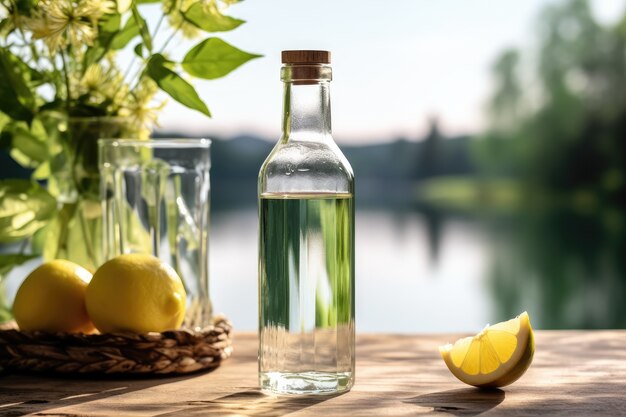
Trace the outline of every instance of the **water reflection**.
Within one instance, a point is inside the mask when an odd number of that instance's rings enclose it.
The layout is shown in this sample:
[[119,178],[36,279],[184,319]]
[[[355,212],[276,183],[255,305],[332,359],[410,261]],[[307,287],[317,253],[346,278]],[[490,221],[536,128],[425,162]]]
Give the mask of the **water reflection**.
[[[486,323],[506,319],[528,309],[537,328],[626,328],[626,305],[622,301],[626,293],[623,218],[613,213],[597,216],[561,211],[542,211],[483,216],[447,212],[430,207],[404,207],[357,210],[356,228],[357,326],[359,331],[414,332],[449,332],[478,330]],[[214,212],[211,249],[212,287],[215,305],[232,317],[239,329],[254,330],[257,324],[256,275],[256,212],[254,208]]]
[[535,323],[544,328],[564,329],[569,328],[626,328],[626,272],[624,266],[624,217],[616,212],[602,212],[597,215],[576,213],[569,210],[523,212],[506,221],[492,222],[487,229],[493,240],[488,281],[492,297],[496,302],[498,317],[508,317],[523,307],[533,311]]
[[440,250],[442,242],[441,239],[444,220],[444,216],[441,211],[430,207],[424,207],[419,211],[425,222],[428,243],[429,257],[433,264],[436,265],[439,259]]

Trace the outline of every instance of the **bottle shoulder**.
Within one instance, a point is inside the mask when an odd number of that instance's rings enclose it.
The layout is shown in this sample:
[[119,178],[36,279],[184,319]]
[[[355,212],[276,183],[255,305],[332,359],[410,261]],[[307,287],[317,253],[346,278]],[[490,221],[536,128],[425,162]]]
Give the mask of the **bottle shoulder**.
[[285,141],[281,140],[274,148],[264,162],[259,173],[259,192],[265,192],[322,191],[327,192],[353,192],[354,173],[351,166],[339,148],[332,140],[323,141]]

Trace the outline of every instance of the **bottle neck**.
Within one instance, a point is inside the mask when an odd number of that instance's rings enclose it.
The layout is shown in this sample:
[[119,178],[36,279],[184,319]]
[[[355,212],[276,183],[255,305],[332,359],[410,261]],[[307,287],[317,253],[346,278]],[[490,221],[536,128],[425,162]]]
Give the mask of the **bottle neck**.
[[331,119],[329,81],[325,80],[321,80],[314,82],[301,83],[290,81],[284,81],[283,137],[283,141],[299,141],[316,142],[331,141]]

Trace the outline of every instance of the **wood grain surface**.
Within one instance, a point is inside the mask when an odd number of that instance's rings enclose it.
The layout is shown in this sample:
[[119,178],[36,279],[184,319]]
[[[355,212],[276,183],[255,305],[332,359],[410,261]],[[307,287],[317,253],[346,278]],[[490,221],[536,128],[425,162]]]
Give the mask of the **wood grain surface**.
[[437,346],[456,339],[461,335],[359,335],[357,342],[357,377],[354,389],[343,395],[331,397],[272,397],[261,394],[257,389],[256,337],[252,334],[236,334],[234,355],[215,371],[175,378],[94,380],[16,375],[0,375],[0,416],[36,415],[41,416],[205,416],[409,416],[426,414],[463,416],[480,414],[512,416],[543,415],[592,416],[596,415],[615,416],[626,415],[626,331],[537,331],[536,336],[536,355],[530,370],[516,383],[501,390],[483,391],[462,384],[450,374],[437,352]]

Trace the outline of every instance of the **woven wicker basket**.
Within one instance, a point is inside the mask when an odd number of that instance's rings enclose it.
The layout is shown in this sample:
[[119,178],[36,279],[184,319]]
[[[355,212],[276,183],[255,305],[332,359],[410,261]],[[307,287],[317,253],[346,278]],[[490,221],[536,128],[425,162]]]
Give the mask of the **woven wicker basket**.
[[22,332],[15,328],[0,330],[0,366],[9,370],[71,374],[101,374],[124,375],[155,374],[183,374],[215,368],[232,353],[231,324],[225,317],[219,316],[214,318],[214,324],[200,331],[177,330],[160,333],[135,334],[129,333],[91,334],[93,335],[64,333]]

